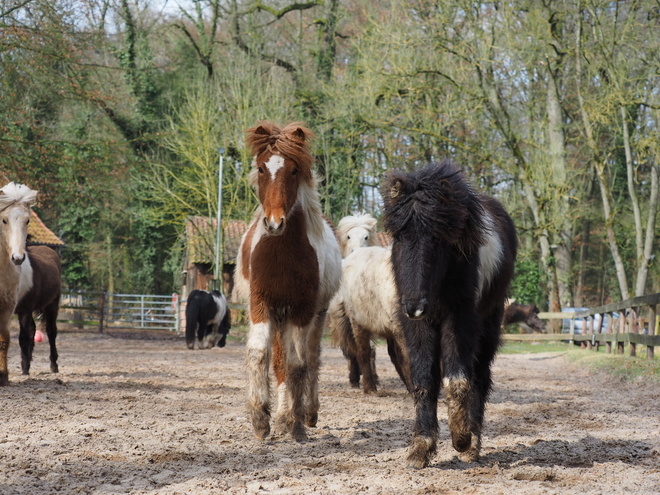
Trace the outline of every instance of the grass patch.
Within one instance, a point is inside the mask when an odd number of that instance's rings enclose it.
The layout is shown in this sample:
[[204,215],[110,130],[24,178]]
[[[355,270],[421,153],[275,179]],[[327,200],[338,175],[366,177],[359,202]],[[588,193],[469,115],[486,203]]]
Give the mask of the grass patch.
[[[578,350],[567,354],[567,359],[571,362],[584,366],[594,372],[606,372],[612,376],[624,381],[648,381],[656,383],[660,383],[660,360],[656,357],[650,360],[646,358],[646,347],[638,345],[637,350],[638,357],[631,357],[627,354],[621,355],[616,355],[608,354],[602,349],[597,352],[584,350]],[[629,348],[626,346],[626,353],[629,353]]]
[[577,346],[563,343],[545,342],[536,343],[530,342],[506,342],[499,351],[504,354],[519,354],[549,352],[563,352],[569,362],[585,367],[595,373],[607,373],[616,378],[625,381],[648,381],[660,384],[660,360],[657,356],[653,360],[646,359],[646,347],[637,345],[637,353],[639,357],[630,357],[628,346],[625,350],[626,354],[622,355],[607,354],[603,345],[598,352],[581,349]]
[[503,354],[521,354],[534,353],[557,352],[566,352],[570,350],[572,346],[569,344],[557,342],[524,342],[506,341],[498,351]]

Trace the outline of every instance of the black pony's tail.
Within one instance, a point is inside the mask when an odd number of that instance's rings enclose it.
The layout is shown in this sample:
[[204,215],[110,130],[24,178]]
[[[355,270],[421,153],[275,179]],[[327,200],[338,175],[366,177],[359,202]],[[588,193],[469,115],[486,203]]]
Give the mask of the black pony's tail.
[[353,329],[350,320],[346,314],[345,306],[343,301],[334,301],[330,306],[329,310],[330,334],[332,345],[338,345],[347,359],[355,359],[357,354],[357,345],[353,333]]

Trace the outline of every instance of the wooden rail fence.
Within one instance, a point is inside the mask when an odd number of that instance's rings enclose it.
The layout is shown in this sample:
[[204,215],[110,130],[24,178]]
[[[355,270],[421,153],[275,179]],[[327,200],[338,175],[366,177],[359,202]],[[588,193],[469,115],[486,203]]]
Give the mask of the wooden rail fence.
[[[503,338],[507,341],[560,341],[581,342],[584,348],[598,350],[599,346],[604,344],[608,353],[612,353],[614,349],[617,354],[623,354],[628,344],[630,356],[637,356],[637,345],[646,346],[646,357],[650,359],[654,358],[654,346],[660,346],[659,320],[657,313],[657,308],[660,303],[660,293],[644,296],[636,297],[620,302],[582,311],[559,313],[540,313],[538,317],[545,320],[560,319],[570,321],[569,331],[565,333],[535,334],[504,334]],[[576,333],[575,321],[581,321],[580,327]]]

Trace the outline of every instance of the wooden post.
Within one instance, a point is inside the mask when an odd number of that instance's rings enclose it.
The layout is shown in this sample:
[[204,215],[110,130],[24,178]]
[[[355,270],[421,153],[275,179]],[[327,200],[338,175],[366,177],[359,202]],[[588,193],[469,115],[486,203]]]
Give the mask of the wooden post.
[[105,308],[105,298],[106,296],[104,291],[102,291],[100,295],[99,308],[99,333],[103,333],[103,324]]
[[[608,323],[606,331],[606,333],[610,334],[613,333],[614,318],[613,313],[614,312],[611,312],[607,314],[609,315],[608,319]],[[612,343],[613,342],[609,341],[606,344],[606,352],[609,354],[613,353],[612,352]]]
[[[620,312],[619,325],[619,329],[618,334],[625,334],[626,322],[626,310],[625,308]],[[624,342],[617,341],[617,354],[624,354]]]
[[[635,334],[639,333],[638,328],[638,314],[639,308],[634,306],[631,310],[630,333],[635,333]],[[630,356],[635,358],[636,354],[636,343],[630,341]]]
[[[588,317],[584,317],[586,318],[583,318],[582,323],[581,335],[586,336],[588,331],[587,330],[587,323]],[[583,339],[580,346],[582,350],[583,349],[587,348],[591,349],[591,342],[585,342]]]
[[[657,305],[650,306],[651,311],[651,315],[649,321],[649,328],[648,335],[652,336],[658,333],[656,332],[657,312]],[[647,359],[654,359],[654,346],[647,346]]]

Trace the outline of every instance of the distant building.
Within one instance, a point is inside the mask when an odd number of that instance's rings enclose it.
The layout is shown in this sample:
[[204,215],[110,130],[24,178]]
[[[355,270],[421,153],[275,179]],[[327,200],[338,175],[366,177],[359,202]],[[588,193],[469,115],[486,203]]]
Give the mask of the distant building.
[[[216,235],[216,229],[217,219],[199,216],[192,216],[185,224],[186,246],[186,253],[184,262],[181,295],[184,300],[193,289],[210,290],[213,277],[213,265],[215,261]],[[223,290],[228,300],[235,301],[235,295],[233,289],[233,279],[237,256],[242,236],[247,231],[247,223],[240,220],[229,220],[225,226],[223,240]]]

